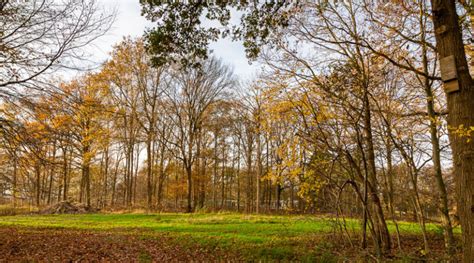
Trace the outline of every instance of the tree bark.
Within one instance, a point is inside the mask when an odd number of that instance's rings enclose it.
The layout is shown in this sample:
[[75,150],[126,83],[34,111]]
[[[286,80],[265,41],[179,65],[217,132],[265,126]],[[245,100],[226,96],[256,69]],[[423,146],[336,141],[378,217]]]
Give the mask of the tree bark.
[[[454,240],[452,226],[449,214],[448,200],[448,196],[441,169],[440,147],[438,133],[437,117],[434,106],[434,95],[432,89],[432,83],[427,77],[423,77],[423,83],[427,104],[427,111],[430,123],[429,125],[432,148],[432,153],[433,167],[435,174],[439,195],[439,208],[441,215],[442,223],[444,230],[445,247],[450,255],[454,255]],[[424,1],[420,1],[420,17],[421,35],[420,39],[423,44],[422,47],[422,55],[423,71],[427,76],[429,74],[426,39],[426,30],[423,17]]]
[[458,134],[455,130],[460,128],[471,129],[474,125],[474,86],[472,78],[470,75],[463,43],[461,29],[459,25],[459,18],[456,12],[456,0],[431,0],[433,14],[432,18],[434,24],[437,50],[440,59],[450,56],[454,56],[457,76],[459,90],[447,94],[449,137],[453,155],[454,170],[456,186],[457,208],[462,229],[463,262],[470,263],[474,261],[474,246],[473,242],[474,236],[474,206],[473,202],[474,196],[474,142],[471,138],[467,138]]

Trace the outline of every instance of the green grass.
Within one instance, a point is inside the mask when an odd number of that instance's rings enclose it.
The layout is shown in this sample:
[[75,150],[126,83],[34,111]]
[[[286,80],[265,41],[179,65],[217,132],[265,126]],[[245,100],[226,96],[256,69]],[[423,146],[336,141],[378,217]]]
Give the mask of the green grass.
[[[94,214],[72,215],[38,215],[6,216],[0,217],[0,227],[5,226],[32,228],[61,228],[94,231],[103,231],[125,233],[136,233],[143,238],[158,238],[161,233],[173,238],[179,245],[192,247],[196,244],[210,248],[218,247],[225,250],[234,251],[247,258],[262,259],[286,259],[301,258],[311,262],[316,258],[331,262],[331,258],[326,252],[330,244],[329,239],[336,226],[334,219],[305,216],[248,215],[231,213],[213,214],[170,214]],[[415,234],[421,234],[419,226],[415,223],[400,222],[399,226],[402,233]],[[356,232],[360,230],[359,220],[346,219],[347,227],[350,232]],[[436,225],[428,223],[427,228],[429,232],[438,233],[441,229]],[[390,231],[394,231],[394,224],[389,224]],[[315,240],[325,241],[316,244]],[[144,254],[143,262],[148,258]],[[312,255],[315,250],[318,255]]]

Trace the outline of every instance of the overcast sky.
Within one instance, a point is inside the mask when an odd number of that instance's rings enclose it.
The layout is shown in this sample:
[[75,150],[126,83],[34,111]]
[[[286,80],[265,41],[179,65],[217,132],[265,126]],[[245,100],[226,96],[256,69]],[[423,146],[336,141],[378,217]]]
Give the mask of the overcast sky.
[[[109,52],[111,52],[113,45],[119,42],[123,37],[128,36],[137,37],[142,36],[146,28],[154,25],[140,15],[140,7],[139,0],[98,0],[98,3],[107,11],[111,11],[115,9],[117,12],[116,20],[113,26],[107,35],[99,39],[94,43],[93,52],[93,60],[99,62],[105,61],[108,57]],[[239,76],[241,80],[247,80],[256,75],[259,67],[255,64],[249,65],[247,58],[246,60],[244,49],[241,42],[233,42],[227,39],[222,39],[217,42],[212,44],[211,48],[216,56],[220,58],[227,64],[233,67],[235,74]]]

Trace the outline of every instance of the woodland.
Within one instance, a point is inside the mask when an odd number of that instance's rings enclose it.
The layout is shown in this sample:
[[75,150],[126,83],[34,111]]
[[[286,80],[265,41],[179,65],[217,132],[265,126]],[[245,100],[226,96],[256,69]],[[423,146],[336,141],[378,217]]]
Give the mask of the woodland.
[[[0,11],[0,262],[35,261],[103,261],[112,262],[223,261],[393,262],[474,262],[474,35],[474,1],[464,0],[371,1],[367,0],[263,1],[178,1],[136,0],[144,18],[154,24],[139,37],[125,37],[114,45],[106,61],[91,67],[84,57],[91,45],[110,31],[117,14],[101,8],[101,0],[1,0]],[[238,78],[233,67],[214,54],[209,45],[225,37],[243,44],[249,63],[256,63],[260,69],[249,81]]]

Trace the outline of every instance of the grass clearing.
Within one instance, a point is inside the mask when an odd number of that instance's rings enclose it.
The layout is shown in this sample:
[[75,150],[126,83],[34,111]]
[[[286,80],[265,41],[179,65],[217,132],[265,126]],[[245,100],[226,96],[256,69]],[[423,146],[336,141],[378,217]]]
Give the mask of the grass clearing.
[[[311,216],[253,215],[230,213],[198,214],[178,214],[167,213],[163,214],[90,214],[68,215],[34,215],[6,216],[0,217],[0,227],[8,227],[26,231],[37,229],[58,229],[99,232],[138,236],[142,241],[159,239],[163,236],[170,237],[173,243],[188,249],[195,249],[199,247],[210,249],[221,249],[245,259],[294,260],[311,261],[316,258],[330,262],[335,253],[329,252],[339,249],[334,244],[337,225],[334,219]],[[420,235],[421,231],[416,223],[400,222],[399,227],[402,233],[408,235]],[[356,236],[360,228],[359,220],[346,219],[347,229]],[[428,223],[427,228],[430,234],[436,236],[441,234],[439,226]],[[138,261],[146,262],[151,256],[145,251],[140,253]],[[395,226],[390,223],[389,228],[394,233]],[[458,234],[460,229],[455,229]]]

